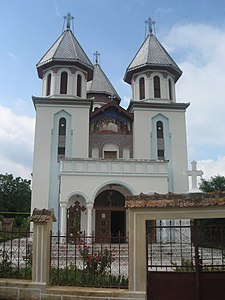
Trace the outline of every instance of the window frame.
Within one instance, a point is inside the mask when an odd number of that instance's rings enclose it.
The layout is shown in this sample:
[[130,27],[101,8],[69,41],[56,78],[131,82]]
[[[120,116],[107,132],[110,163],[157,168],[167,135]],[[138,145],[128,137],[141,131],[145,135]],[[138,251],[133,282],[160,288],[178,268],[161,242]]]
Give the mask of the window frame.
[[66,71],[62,71],[60,77],[60,94],[67,94],[68,86],[68,73]]
[[161,92],[160,81],[160,77],[157,75],[155,75],[153,79],[154,89],[154,98],[161,98]]

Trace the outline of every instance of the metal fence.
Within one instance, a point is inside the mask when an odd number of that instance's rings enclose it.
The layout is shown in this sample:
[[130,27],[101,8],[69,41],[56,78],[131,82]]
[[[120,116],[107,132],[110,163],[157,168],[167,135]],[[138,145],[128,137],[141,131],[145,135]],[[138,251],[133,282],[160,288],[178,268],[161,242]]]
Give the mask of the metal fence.
[[0,278],[6,278],[27,279],[31,279],[32,275],[32,232],[24,231],[17,231],[14,230],[10,231],[0,231]]
[[[95,287],[111,287],[128,288],[128,237],[110,237],[111,242],[97,242],[95,236],[87,236],[85,233],[79,236],[70,238],[59,234],[55,235],[51,234],[51,257],[50,280],[52,285],[88,286]],[[98,241],[104,240],[102,237],[98,237]]]
[[196,267],[198,267],[203,271],[225,271],[225,225],[220,223],[214,224],[210,221],[204,220],[206,221],[189,221],[185,223],[184,221],[168,221],[167,223],[160,221],[151,227],[148,233],[147,240],[148,266],[148,271],[195,271]]

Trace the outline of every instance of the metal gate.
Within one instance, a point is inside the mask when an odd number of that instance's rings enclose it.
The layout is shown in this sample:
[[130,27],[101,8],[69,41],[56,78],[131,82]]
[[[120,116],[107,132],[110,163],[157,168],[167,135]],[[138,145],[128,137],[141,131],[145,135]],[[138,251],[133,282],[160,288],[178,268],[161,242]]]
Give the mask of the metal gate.
[[174,220],[172,221],[157,221],[156,225],[152,227],[150,232],[147,236],[147,262],[148,266],[147,283],[147,294],[149,300],[172,300],[176,299],[189,300],[222,300],[225,289],[225,226],[224,220],[216,221],[215,220],[181,221]]

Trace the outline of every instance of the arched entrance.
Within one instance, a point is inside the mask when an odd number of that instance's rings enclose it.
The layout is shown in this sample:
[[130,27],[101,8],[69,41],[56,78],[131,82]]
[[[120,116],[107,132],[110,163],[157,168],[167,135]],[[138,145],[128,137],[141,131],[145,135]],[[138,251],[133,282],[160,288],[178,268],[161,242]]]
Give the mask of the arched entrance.
[[102,192],[97,196],[95,200],[94,207],[96,212],[95,217],[96,215],[95,222],[95,229],[96,241],[103,242],[117,242],[119,237],[124,237],[126,230],[126,211],[124,206],[125,204],[125,196],[120,192],[116,190],[111,189],[107,189]]

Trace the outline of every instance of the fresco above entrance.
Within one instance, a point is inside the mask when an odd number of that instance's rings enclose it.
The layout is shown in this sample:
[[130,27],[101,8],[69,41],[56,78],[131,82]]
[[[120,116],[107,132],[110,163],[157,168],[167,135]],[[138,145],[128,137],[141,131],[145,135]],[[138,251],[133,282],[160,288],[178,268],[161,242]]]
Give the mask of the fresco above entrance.
[[94,117],[91,121],[91,133],[104,133],[131,134],[131,127],[130,120],[127,118],[118,114],[117,112],[113,111],[107,111],[105,112],[100,114]]

